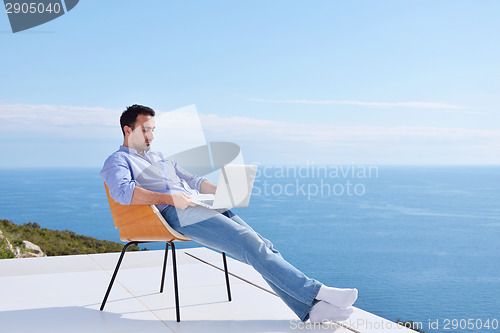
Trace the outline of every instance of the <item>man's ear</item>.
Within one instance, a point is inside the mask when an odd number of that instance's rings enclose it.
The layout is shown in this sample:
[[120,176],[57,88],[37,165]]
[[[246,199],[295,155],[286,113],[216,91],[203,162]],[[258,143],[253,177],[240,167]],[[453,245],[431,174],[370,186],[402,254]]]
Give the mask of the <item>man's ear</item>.
[[130,126],[126,125],[125,125],[123,129],[124,129],[125,136],[126,135],[130,135],[133,131],[133,130]]

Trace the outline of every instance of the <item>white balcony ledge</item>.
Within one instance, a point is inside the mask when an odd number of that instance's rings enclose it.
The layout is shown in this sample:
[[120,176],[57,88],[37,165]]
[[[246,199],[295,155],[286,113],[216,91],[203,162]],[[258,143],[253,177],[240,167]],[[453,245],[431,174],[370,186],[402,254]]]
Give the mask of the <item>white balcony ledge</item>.
[[170,255],[164,294],[159,293],[163,255],[163,251],[130,252],[126,254],[103,313],[99,308],[118,258],[118,253],[21,259],[0,259],[0,327],[2,332],[96,332],[142,332],[146,333],[161,332],[206,332],[294,332],[298,330],[311,331],[360,332],[364,333],[393,331],[398,332],[413,332],[394,323],[357,308],[351,317],[340,325],[332,323],[314,325],[298,321],[294,314],[271,290],[262,278],[251,267],[230,258],[228,262],[233,299],[228,303],[223,270],[217,269],[223,265],[220,254],[205,248],[177,249],[181,323],[175,322],[175,306],[173,294],[173,282]]

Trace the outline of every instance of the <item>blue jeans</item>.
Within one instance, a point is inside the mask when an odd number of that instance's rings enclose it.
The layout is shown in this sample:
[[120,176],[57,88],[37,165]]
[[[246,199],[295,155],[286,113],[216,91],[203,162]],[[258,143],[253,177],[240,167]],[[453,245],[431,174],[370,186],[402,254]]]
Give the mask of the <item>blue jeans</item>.
[[[309,318],[309,312],[316,302],[315,298],[322,284],[316,280],[309,278],[285,260],[278,251],[274,249],[272,243],[258,234],[238,216],[229,210],[215,212],[200,206],[190,207],[185,210],[176,209],[172,206],[169,206],[162,211],[162,215],[174,229],[201,244],[226,253],[239,260],[250,265],[260,273],[264,279],[274,291],[295,313],[303,322]],[[185,219],[194,219],[198,220],[193,223]],[[199,218],[206,215],[207,219]]]

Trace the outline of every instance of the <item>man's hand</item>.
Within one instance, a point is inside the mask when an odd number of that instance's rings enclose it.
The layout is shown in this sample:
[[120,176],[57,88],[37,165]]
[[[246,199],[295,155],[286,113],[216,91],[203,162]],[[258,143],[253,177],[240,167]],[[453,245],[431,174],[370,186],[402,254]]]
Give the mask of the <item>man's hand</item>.
[[215,194],[216,192],[217,186],[207,180],[206,180],[202,182],[200,186],[200,193],[205,194]]
[[183,210],[191,206],[196,206],[196,204],[190,201],[190,196],[184,193],[175,193],[171,194],[173,202],[173,206],[175,207]]

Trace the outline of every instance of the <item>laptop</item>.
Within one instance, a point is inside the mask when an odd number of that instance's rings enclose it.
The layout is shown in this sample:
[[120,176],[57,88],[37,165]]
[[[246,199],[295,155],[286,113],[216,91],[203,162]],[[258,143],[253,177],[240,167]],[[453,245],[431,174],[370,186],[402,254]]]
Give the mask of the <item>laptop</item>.
[[219,178],[215,195],[213,194],[205,194],[193,195],[191,198],[191,202],[210,209],[217,209],[239,207],[247,207],[249,203],[253,187],[257,169],[257,165],[245,165],[227,164],[222,167]]

